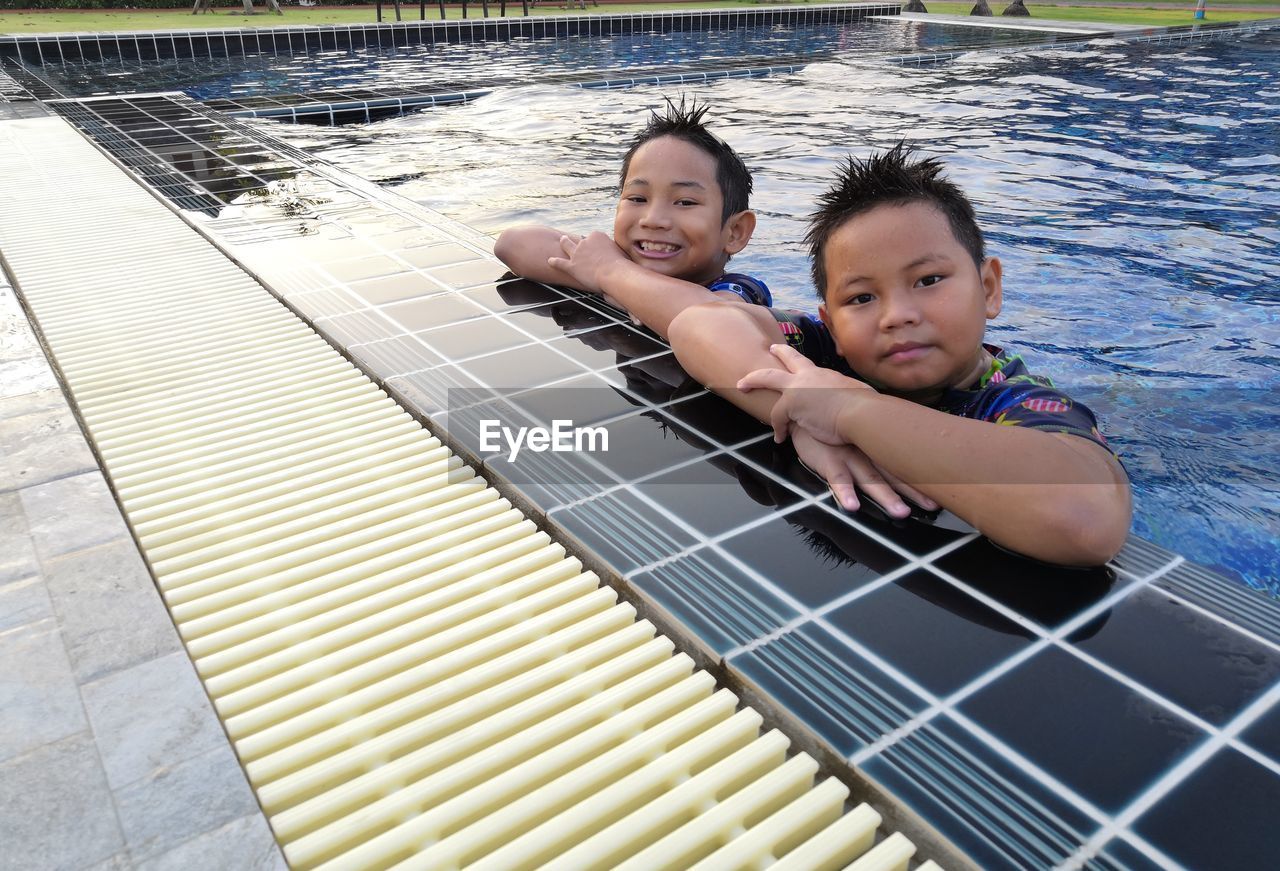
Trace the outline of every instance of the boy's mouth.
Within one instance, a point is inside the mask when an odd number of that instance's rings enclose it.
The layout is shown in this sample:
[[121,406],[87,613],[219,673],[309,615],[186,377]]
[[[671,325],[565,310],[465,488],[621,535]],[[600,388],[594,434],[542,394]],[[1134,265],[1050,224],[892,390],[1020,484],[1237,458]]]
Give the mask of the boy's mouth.
[[884,359],[890,362],[907,362],[918,358],[927,353],[931,346],[924,344],[912,342],[905,342],[892,345],[883,355]]
[[682,250],[682,246],[673,243],[645,240],[635,242],[635,246],[644,257],[664,259],[673,256]]

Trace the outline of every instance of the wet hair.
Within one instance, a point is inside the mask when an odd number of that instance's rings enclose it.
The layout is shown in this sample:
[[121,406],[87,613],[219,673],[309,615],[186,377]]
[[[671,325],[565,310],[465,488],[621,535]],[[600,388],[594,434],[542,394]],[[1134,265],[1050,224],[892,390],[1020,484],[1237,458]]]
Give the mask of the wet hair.
[[812,259],[812,278],[819,297],[825,300],[827,284],[825,253],[829,238],[851,218],[883,205],[900,206],[919,202],[934,206],[946,217],[955,238],[980,268],[984,258],[984,242],[971,202],[959,187],[944,177],[942,163],[935,157],[919,158],[903,140],[887,151],[873,154],[864,160],[849,156],[841,167],[833,185],[819,197],[818,208],[810,217],[808,230],[804,239]]
[[695,99],[687,102],[682,96],[678,104],[667,98],[665,113],[653,111],[647,124],[633,139],[624,158],[620,174],[619,189],[625,186],[632,159],[640,147],[653,140],[669,136],[688,142],[712,157],[716,163],[716,179],[723,198],[722,225],[734,214],[748,209],[753,184],[750,171],[730,146],[707,129],[703,121],[708,108],[706,104],[699,105]]

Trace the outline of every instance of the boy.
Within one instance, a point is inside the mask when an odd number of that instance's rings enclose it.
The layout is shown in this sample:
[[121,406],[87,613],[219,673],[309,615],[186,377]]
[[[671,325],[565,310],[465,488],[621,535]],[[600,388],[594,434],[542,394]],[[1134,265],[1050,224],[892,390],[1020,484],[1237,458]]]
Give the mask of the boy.
[[749,171],[732,148],[709,132],[703,123],[706,107],[682,102],[678,105],[669,102],[665,116],[653,113],[648,124],[633,140],[623,162],[613,238],[598,232],[582,238],[543,226],[516,227],[501,233],[494,252],[516,275],[605,295],[665,338],[672,317],[688,306],[722,299],[770,306],[772,299],[764,283],[749,276],[724,272],[728,259],[746,246],[755,228],[755,216],[747,206],[753,182]]
[[[985,321],[998,315],[1002,302],[1001,265],[986,255],[972,206],[959,188],[942,177],[937,159],[914,159],[903,144],[863,161],[850,158],[813,216],[808,236],[814,282],[821,298],[819,318],[765,308],[706,305],[691,308],[671,323],[672,346],[688,372],[758,418],[773,423],[776,438],[801,433],[824,444],[849,444],[862,451],[899,493],[904,482],[969,522],[994,542],[1033,557],[1062,564],[1097,565],[1114,556],[1128,535],[1131,507],[1127,476],[1097,430],[1093,413],[1026,370],[1020,358],[983,342]],[[857,481],[893,514],[903,513],[895,497],[875,497],[875,474],[863,474]],[[833,488],[846,508],[858,507],[850,488]]]

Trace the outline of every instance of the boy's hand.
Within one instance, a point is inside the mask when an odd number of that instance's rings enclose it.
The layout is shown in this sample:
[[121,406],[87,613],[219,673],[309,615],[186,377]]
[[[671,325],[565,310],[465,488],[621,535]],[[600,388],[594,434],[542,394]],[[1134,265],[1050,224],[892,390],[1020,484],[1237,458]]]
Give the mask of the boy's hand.
[[613,267],[630,261],[609,235],[596,231],[584,237],[561,236],[560,244],[564,257],[553,256],[548,258],[548,266],[568,275],[580,286],[597,293],[604,293],[605,274]]
[[775,442],[783,442],[794,424],[808,431],[819,440],[832,445],[843,444],[846,440],[839,431],[838,419],[851,389],[872,389],[864,383],[816,365],[791,347],[774,343],[769,350],[786,369],[762,368],[749,373],[738,381],[737,388],[744,392],[760,388],[775,390],[781,394],[773,408],[770,422],[774,430]]
[[802,463],[813,472],[824,478],[839,504],[848,511],[855,511],[861,506],[855,490],[855,485],[892,517],[905,518],[910,515],[910,508],[900,497],[905,496],[927,510],[937,510],[937,504],[910,486],[877,468],[864,452],[851,445],[831,445],[817,439],[805,429],[797,428],[792,431],[793,446]]

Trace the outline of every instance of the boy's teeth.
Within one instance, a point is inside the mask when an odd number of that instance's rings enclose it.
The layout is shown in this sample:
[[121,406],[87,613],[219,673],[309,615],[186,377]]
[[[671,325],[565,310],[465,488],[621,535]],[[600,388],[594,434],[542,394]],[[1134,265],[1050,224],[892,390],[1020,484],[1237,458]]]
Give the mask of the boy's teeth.
[[640,242],[640,246],[643,250],[655,252],[669,253],[678,250],[678,246],[666,243],[652,242]]

